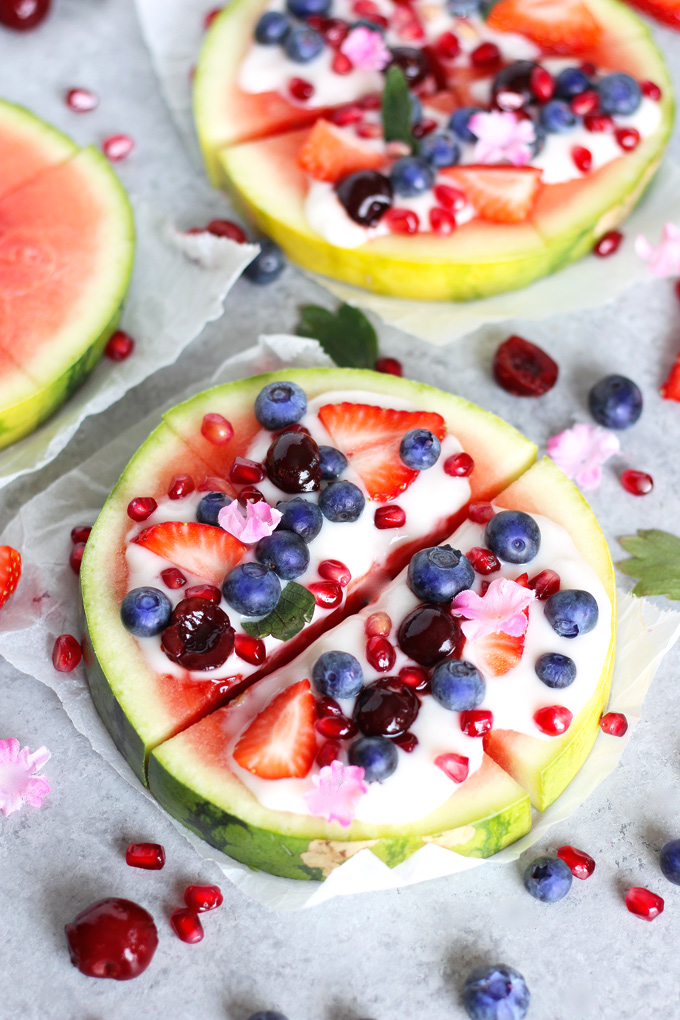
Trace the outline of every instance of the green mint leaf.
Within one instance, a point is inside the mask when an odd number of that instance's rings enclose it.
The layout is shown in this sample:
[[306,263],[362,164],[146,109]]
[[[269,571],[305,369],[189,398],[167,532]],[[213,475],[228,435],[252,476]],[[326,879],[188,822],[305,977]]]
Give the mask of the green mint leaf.
[[412,101],[405,75],[400,67],[393,65],[387,72],[382,98],[382,123],[385,142],[398,141],[405,143],[413,150],[417,147],[412,132],[411,118],[412,114]]
[[301,308],[301,317],[297,329],[298,335],[316,339],[338,367],[373,368],[378,355],[378,343],[376,331],[364,313],[353,306],[342,303],[335,313],[317,305],[306,305]]
[[246,633],[256,638],[263,638],[270,635],[279,640],[284,641],[289,640],[301,631],[306,623],[311,621],[315,606],[315,599],[312,593],[306,588],[291,580],[283,589],[278,603],[274,610],[260,620],[250,622],[246,621],[240,624]]
[[619,542],[627,552],[631,554],[631,558],[617,564],[622,572],[639,580],[633,591],[635,595],[667,595],[669,599],[680,600],[680,538],[659,529],[638,530],[637,535],[619,538]]

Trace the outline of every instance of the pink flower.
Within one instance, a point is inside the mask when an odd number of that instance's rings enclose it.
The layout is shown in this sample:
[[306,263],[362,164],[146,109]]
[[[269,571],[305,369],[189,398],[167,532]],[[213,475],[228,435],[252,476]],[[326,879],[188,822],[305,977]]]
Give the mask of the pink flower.
[[20,743],[16,738],[0,739],[0,809],[5,817],[20,809],[24,803],[40,808],[44,798],[50,793],[49,779],[35,775],[51,757],[50,752],[43,746],[31,754],[28,747],[20,748]]
[[657,246],[652,246],[643,235],[638,235],[635,242],[635,250],[637,255],[648,263],[648,267],[655,276],[662,277],[676,276],[680,274],[680,231],[673,223],[667,223],[663,229],[661,241]]
[[461,624],[461,628],[466,638],[473,641],[501,631],[511,636],[520,637],[526,632],[528,621],[525,611],[535,598],[535,592],[507,578],[499,578],[492,581],[484,595],[480,596],[470,590],[463,591],[456,596],[452,604],[452,613],[465,617]]
[[364,769],[356,766],[346,766],[336,759],[329,765],[321,768],[319,774],[311,777],[315,789],[308,791],[304,796],[311,814],[325,818],[327,821],[336,820],[345,827],[349,826],[354,816],[357,802],[368,791],[364,781]]
[[350,31],[340,47],[340,52],[347,57],[355,68],[367,71],[382,71],[391,60],[391,55],[383,40],[381,33],[363,26],[358,26]]
[[493,164],[509,162],[516,166],[524,166],[530,162],[532,155],[532,145],[536,138],[535,128],[531,120],[525,119],[520,120],[513,112],[492,111],[475,113],[470,119],[469,124],[470,131],[478,138],[474,152],[474,161],[483,164]]
[[593,490],[599,486],[602,476],[602,464],[620,449],[620,442],[614,434],[598,426],[587,423],[577,423],[572,427],[549,439],[547,445],[547,452],[557,465],[569,478],[573,479],[585,490]]
[[253,544],[273,533],[283,514],[264,501],[256,502],[247,501],[244,515],[236,499],[218,512],[218,523],[223,529],[245,544]]

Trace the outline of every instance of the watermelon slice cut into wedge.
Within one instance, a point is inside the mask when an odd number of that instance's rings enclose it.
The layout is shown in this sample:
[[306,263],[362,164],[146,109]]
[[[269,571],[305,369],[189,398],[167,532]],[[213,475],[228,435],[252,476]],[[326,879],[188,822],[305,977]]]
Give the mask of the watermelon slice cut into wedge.
[[577,54],[595,45],[600,41],[603,31],[588,3],[583,0],[496,0],[487,17],[488,25],[498,31],[522,34],[536,43],[545,51],[560,54]]

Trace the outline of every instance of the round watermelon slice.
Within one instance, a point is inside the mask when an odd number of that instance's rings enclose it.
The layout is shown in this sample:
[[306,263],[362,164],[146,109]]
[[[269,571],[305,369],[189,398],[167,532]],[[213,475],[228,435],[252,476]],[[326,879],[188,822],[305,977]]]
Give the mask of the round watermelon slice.
[[0,192],[0,449],[32,432],[60,406],[81,383],[99,360],[106,342],[117,325],[130,278],[134,253],[134,224],[127,196],[107,161],[93,148],[79,150],[70,140],[28,112],[9,104],[0,103],[0,162],[4,170]]

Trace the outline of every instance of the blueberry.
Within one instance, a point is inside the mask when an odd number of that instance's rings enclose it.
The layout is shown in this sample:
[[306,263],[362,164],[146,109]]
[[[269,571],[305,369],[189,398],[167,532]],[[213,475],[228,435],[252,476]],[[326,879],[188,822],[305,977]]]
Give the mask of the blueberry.
[[225,492],[214,491],[208,493],[202,498],[197,507],[196,513],[197,521],[200,523],[218,526],[218,517],[219,511],[230,504],[233,500]]
[[291,14],[298,19],[303,20],[311,16],[327,16],[331,7],[331,0],[286,0],[286,7]]
[[321,460],[321,479],[325,481],[335,480],[346,470],[348,462],[346,458],[340,451],[333,447],[329,446],[321,445],[319,449]]
[[310,554],[306,544],[295,532],[277,529],[274,533],[261,539],[254,550],[258,561],[269,569],[274,570],[279,577],[286,580],[291,580],[298,577],[305,572],[309,564]]
[[132,590],[126,594],[122,602],[120,610],[121,619],[124,626],[130,633],[138,637],[150,637],[158,634],[168,626],[172,613],[172,606],[169,599],[163,592],[156,588],[148,586],[143,586]]
[[535,135],[534,140],[531,145],[532,156],[538,156],[544,148],[546,143],[546,134],[545,130],[538,121],[534,121],[533,123]]
[[487,6],[485,0],[447,0],[446,7],[449,14],[454,17],[467,18],[483,13],[483,9]]
[[393,192],[398,195],[408,197],[419,195],[429,190],[433,186],[435,177],[434,172],[427,162],[414,156],[404,156],[397,160],[392,168],[390,176]]
[[631,379],[621,375],[611,375],[605,377],[595,384],[590,391],[588,400],[590,412],[595,421],[607,428],[614,429],[625,429],[636,423],[642,413],[643,401],[641,391]]
[[484,112],[482,108],[469,106],[456,109],[451,115],[449,122],[450,129],[464,142],[473,143],[477,141],[477,136],[475,136],[469,128],[469,122],[472,116],[477,113]]
[[634,113],[641,104],[642,95],[640,87],[636,80],[627,74],[617,72],[605,76],[597,85],[597,89],[600,100],[600,108],[603,113],[613,115],[628,115]]
[[460,147],[451,131],[442,131],[425,136],[420,143],[418,149],[418,156],[432,167],[437,168],[452,166],[460,161]]
[[545,653],[538,658],[535,664],[535,670],[538,677],[546,686],[556,689],[566,688],[572,684],[576,676],[576,665],[571,657],[558,653]]
[[591,87],[591,82],[589,78],[580,68],[574,67],[564,68],[557,76],[555,84],[555,95],[560,98],[568,100],[577,95],[579,95]]
[[491,966],[479,967],[472,971],[466,979],[462,992],[463,1003],[471,1020],[523,1020],[529,1010],[530,994],[523,976],[511,967],[502,964]]
[[255,401],[254,410],[257,421],[266,429],[274,431],[282,429],[298,421],[305,413],[307,409],[307,398],[301,387],[295,383],[286,381],[269,383],[259,393]]
[[292,29],[287,36],[284,45],[286,55],[293,61],[297,63],[308,63],[315,59],[324,49],[324,40],[320,33],[306,26],[300,26]]
[[503,561],[518,564],[527,563],[534,559],[540,549],[541,535],[538,525],[530,515],[521,511],[511,510],[498,512],[488,523],[485,530],[485,545]]
[[441,445],[439,439],[429,430],[420,428],[411,430],[405,434],[401,442],[399,451],[401,459],[406,466],[417,471],[428,469],[436,463],[441,453]]
[[428,602],[448,602],[460,592],[471,587],[474,581],[474,570],[466,557],[449,545],[423,549],[412,557],[408,569],[408,585],[417,597]]
[[550,133],[566,133],[575,128],[579,119],[572,111],[568,103],[560,99],[553,99],[543,105],[539,112],[539,123],[544,130]]
[[545,616],[555,632],[561,636],[568,638],[573,638],[591,631],[596,626],[599,614],[597,602],[589,592],[583,590],[565,589],[554,593],[545,603]]
[[363,687],[363,672],[359,661],[352,655],[343,651],[329,651],[322,654],[313,665],[312,674],[313,684],[320,695],[341,699],[355,697]]
[[448,710],[459,712],[475,709],[482,703],[486,693],[486,684],[476,667],[471,663],[464,661],[447,660],[436,666],[431,676],[431,692],[436,701]]
[[224,596],[229,605],[242,615],[255,617],[264,616],[271,612],[277,605],[281,594],[281,585],[275,573],[258,563],[248,562],[233,569],[226,577],[222,586]]
[[680,839],[668,841],[663,847],[660,852],[660,866],[664,877],[674,885],[680,885]]
[[284,530],[294,532],[307,543],[311,542],[320,532],[323,522],[323,516],[317,505],[308,501],[301,497],[296,497],[291,500],[278,502],[276,508],[283,515],[276,530]]
[[319,507],[324,517],[333,522],[354,522],[361,516],[365,505],[365,498],[361,490],[354,483],[344,480],[338,480],[329,483],[321,492],[319,500]]
[[289,1020],[286,1016],[278,1011],[268,1010],[263,1011],[259,1011],[251,1016],[248,1020]]
[[568,865],[559,857],[544,856],[538,858],[526,867],[523,877],[523,881],[526,889],[533,897],[544,902],[557,902],[567,895],[572,885],[572,874]]
[[364,769],[364,777],[367,782],[377,781],[382,782],[394,773],[398,764],[398,754],[397,747],[389,740],[382,736],[359,737],[350,747],[348,753],[348,759],[350,764]]
[[276,280],[281,274],[285,266],[285,257],[279,246],[269,239],[260,241],[260,251],[246,267],[242,275],[252,283],[260,285],[266,285]]
[[290,30],[290,24],[288,20],[282,13],[275,11],[268,11],[261,16],[256,25],[255,30],[255,38],[257,42],[263,45],[274,45],[281,44]]

